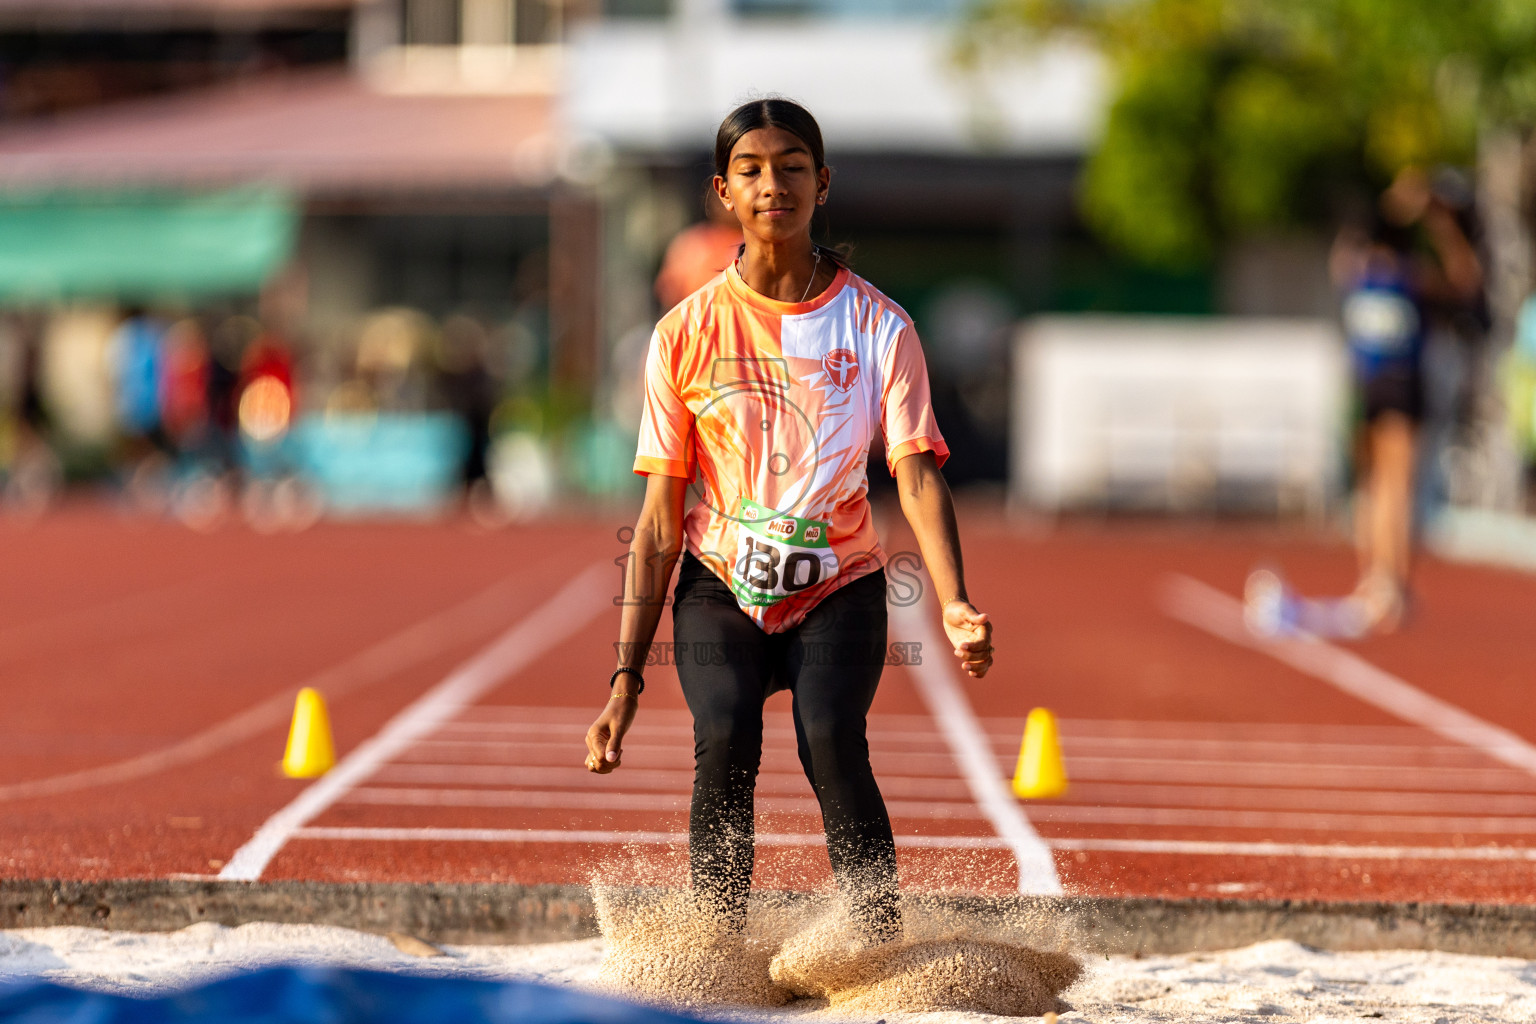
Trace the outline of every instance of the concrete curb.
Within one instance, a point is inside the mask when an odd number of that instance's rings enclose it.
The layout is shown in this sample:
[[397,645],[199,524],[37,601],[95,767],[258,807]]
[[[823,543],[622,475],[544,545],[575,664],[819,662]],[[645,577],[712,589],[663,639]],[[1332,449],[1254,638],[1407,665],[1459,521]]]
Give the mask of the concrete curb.
[[[460,944],[515,944],[585,939],[597,935],[593,903],[586,887],[561,885],[262,882],[178,880],[45,881],[0,879],[0,928],[78,926],[128,931],[171,931],[204,921],[230,926],[257,921],[334,925],[377,933],[400,931],[433,941]],[[1536,905],[1217,900],[1086,897],[1061,899],[936,896],[924,900],[989,919],[1034,922],[1083,952],[1151,955],[1232,948],[1281,938],[1331,950],[1418,949],[1536,959]]]

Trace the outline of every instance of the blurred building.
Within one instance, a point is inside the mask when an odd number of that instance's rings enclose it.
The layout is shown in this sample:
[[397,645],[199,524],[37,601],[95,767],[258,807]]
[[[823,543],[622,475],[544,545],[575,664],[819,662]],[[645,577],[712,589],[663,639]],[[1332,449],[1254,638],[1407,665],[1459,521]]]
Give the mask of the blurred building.
[[[573,5],[555,0],[404,0],[368,4],[345,0],[0,0],[0,302],[8,310],[103,310],[143,306],[179,313],[214,308],[258,318],[299,348],[311,405],[363,368],[356,356],[369,317],[384,309],[406,308],[437,325],[468,317],[485,327],[495,368],[536,386],[588,390],[597,365],[598,210],[556,115],[561,43]],[[402,403],[430,389],[396,389]]]
[[[804,102],[822,122],[835,179],[821,237],[851,246],[853,264],[917,317],[932,364],[936,403],[954,452],[946,470],[956,482],[1006,477],[1009,324],[1035,312],[1260,312],[1274,273],[1164,275],[1126,265],[1094,242],[1076,217],[1072,189],[1080,161],[1098,131],[1105,95],[1098,57],[1070,46],[977,45],[968,64],[957,61],[961,0],[0,0],[0,290],[0,304],[11,308],[143,304],[188,308],[223,306],[276,324],[300,348],[301,402],[332,394],[352,408],[378,379],[356,382],[359,339],[385,310],[404,309],[428,325],[479,323],[504,388],[541,390],[628,431],[638,419],[638,362],[658,310],[653,283],[668,241],[702,216],[713,130],[728,109],[750,97],[776,92]],[[408,406],[431,390],[400,385],[393,400]],[[595,445],[618,460],[624,446],[611,436]]]
[[1030,53],[980,54],[970,69],[957,66],[958,20],[968,6],[960,0],[627,0],[608,4],[607,17],[575,28],[568,45],[564,119],[574,134],[599,141],[629,173],[611,176],[607,208],[622,213],[612,237],[621,248],[606,291],[610,324],[644,321],[642,281],[619,278],[622,267],[653,268],[671,234],[702,215],[700,189],[711,173],[713,132],[725,112],[754,95],[781,94],[805,104],[821,123],[834,176],[822,236],[852,246],[852,264],[917,317],[935,377],[935,402],[951,443],[950,479],[1002,478],[1005,471],[1007,325],[1022,313],[1109,303],[1190,305],[1157,280],[1137,298],[1134,275],[1117,274],[1079,227],[1071,194],[1078,163],[1098,129],[1104,97],[1099,61],[1093,53],[1060,45]]

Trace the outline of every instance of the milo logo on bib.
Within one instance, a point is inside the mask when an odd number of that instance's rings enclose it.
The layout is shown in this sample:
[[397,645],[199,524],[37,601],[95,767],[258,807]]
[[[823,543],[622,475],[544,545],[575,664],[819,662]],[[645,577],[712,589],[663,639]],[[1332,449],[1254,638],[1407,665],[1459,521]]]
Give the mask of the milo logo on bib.
[[838,564],[828,539],[828,523],[782,514],[743,497],[738,521],[738,546],[730,580],[732,588],[741,600],[752,605],[771,605],[835,575]]

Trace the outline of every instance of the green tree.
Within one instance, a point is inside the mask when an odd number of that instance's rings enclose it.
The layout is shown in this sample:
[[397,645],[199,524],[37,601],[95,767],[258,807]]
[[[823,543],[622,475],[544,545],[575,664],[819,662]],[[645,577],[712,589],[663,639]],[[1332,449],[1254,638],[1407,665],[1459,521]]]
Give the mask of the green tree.
[[1080,192],[1085,219],[1110,243],[1144,262],[1175,267],[1208,262],[1227,238],[1264,231],[1324,223],[1344,199],[1384,184],[1398,169],[1413,164],[1474,162],[1480,138],[1490,131],[1528,133],[1536,121],[1536,0],[984,0],[967,34],[972,52],[1024,27],[1033,39],[1067,36],[1087,39],[1106,56],[1113,79],[1113,98],[1100,143],[1085,167]]

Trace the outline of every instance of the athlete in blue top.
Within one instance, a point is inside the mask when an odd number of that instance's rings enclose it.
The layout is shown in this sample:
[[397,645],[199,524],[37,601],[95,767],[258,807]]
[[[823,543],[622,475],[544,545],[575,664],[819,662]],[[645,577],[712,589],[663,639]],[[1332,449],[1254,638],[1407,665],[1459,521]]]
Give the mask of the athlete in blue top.
[[1434,196],[1421,169],[1409,168],[1400,173],[1383,197],[1369,233],[1348,230],[1340,234],[1331,258],[1332,277],[1343,293],[1342,319],[1351,354],[1358,409],[1355,527],[1360,579],[1351,598],[1358,607],[1363,632],[1391,632],[1399,626],[1405,607],[1411,556],[1413,474],[1418,428],[1424,414],[1424,379],[1422,360],[1428,308],[1470,302],[1482,289],[1482,270],[1476,252],[1447,205]]

